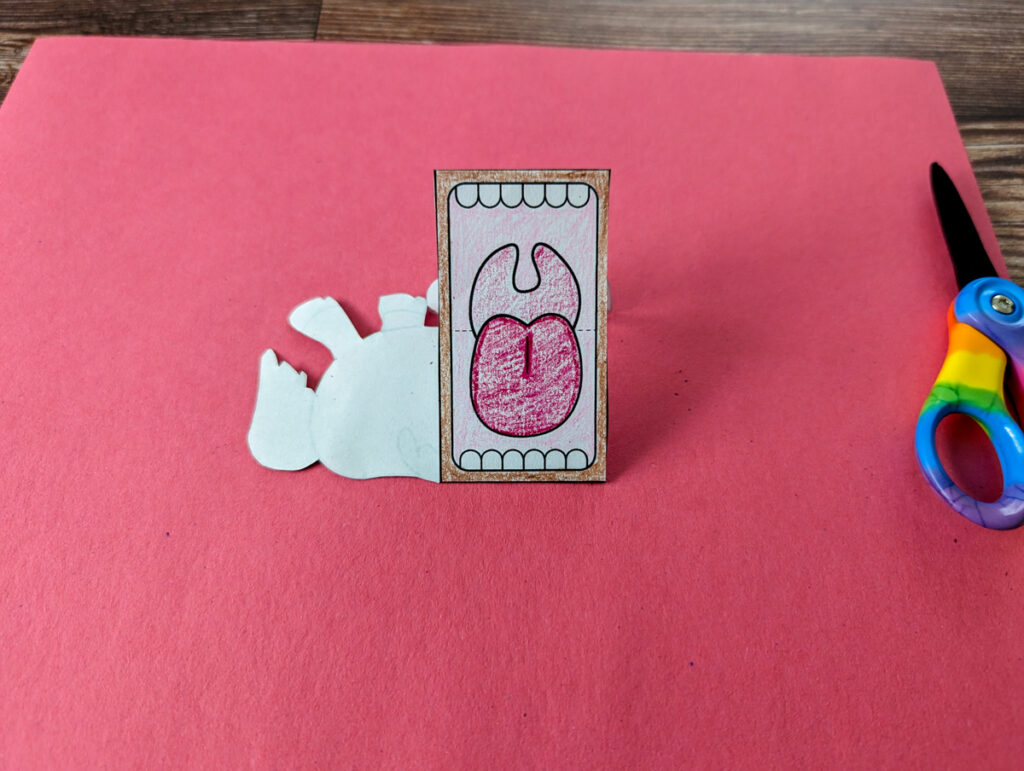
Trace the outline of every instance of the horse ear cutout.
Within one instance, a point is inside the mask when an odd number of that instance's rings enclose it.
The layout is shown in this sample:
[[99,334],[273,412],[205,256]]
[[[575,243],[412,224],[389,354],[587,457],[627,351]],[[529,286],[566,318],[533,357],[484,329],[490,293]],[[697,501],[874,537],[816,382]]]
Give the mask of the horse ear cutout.
[[428,288],[426,292],[426,298],[427,308],[436,314],[439,313],[439,283],[437,279],[435,279]]

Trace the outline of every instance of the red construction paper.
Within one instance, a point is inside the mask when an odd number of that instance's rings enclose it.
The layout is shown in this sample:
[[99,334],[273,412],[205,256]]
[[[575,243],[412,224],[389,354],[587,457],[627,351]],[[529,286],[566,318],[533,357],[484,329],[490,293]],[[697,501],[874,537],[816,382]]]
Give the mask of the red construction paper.
[[[516,48],[50,39],[36,43],[0,112],[0,324],[2,457],[0,565],[0,765],[12,768],[166,767],[633,768],[809,766],[1014,767],[1024,752],[1023,535],[985,531],[950,512],[923,481],[912,450],[914,421],[945,354],[945,311],[956,289],[928,187],[928,163],[941,161],[961,188],[994,255],[997,249],[935,66],[924,62]],[[435,276],[434,168],[611,168],[608,482],[604,484],[438,485],[411,479],[348,481],[321,467],[289,474],[259,467],[245,445],[263,349],[317,376],[330,354],[286,326],[287,312],[309,296],[336,296],[364,335],[376,329],[378,295],[424,291]]]

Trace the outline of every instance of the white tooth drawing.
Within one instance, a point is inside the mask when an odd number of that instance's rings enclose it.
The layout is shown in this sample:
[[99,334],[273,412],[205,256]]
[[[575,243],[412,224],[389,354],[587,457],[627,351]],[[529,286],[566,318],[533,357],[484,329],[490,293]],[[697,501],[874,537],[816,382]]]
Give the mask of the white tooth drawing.
[[563,470],[566,466],[565,454],[561,451],[556,449],[553,449],[548,451],[545,457],[545,468],[551,470]]
[[588,460],[586,454],[581,450],[575,449],[566,454],[566,468],[571,469],[584,469],[588,464]]
[[501,200],[504,205],[510,207],[516,207],[522,202],[523,196],[523,188],[522,184],[501,184]]
[[545,197],[548,205],[556,208],[560,207],[565,203],[567,193],[566,184],[547,184],[545,190]]
[[582,184],[575,183],[568,185],[567,196],[570,204],[575,207],[579,208],[585,205],[589,199],[589,186]]
[[478,188],[477,184],[467,183],[458,186],[456,190],[456,197],[459,204],[464,207],[468,208],[473,206],[477,203],[478,195]]
[[492,208],[498,205],[501,197],[499,184],[481,184],[479,187],[479,200],[480,204],[488,208]]
[[512,449],[507,451],[506,451],[502,458],[502,468],[509,470],[523,470],[524,459],[522,454],[517,450]]
[[608,172],[595,171],[439,171],[435,173],[438,214],[440,354],[440,466],[443,481],[604,481],[607,409],[606,353]]
[[524,184],[524,192],[523,199],[526,204],[532,208],[536,208],[540,206],[544,203],[545,197],[544,184],[540,183],[532,183],[528,184]]
[[481,459],[480,454],[472,450],[463,451],[459,462],[461,467],[470,470],[479,470],[481,467]]
[[438,334],[435,328],[424,326],[427,304],[437,305],[437,281],[428,289],[426,298],[400,294],[381,296],[378,307],[382,321],[382,330],[361,339],[342,308],[332,298],[315,298],[298,306],[289,316],[291,327],[328,347],[334,359],[314,391],[306,385],[306,377],[268,350],[261,357],[257,401],[247,439],[252,455],[262,465],[277,470],[298,470],[319,461],[337,474],[358,479],[388,476],[409,476],[439,482]]
[[527,452],[524,457],[524,470],[544,470],[544,454],[538,450],[533,449]]
[[481,468],[488,470],[498,470],[502,468],[502,455],[495,450],[488,450],[481,456]]

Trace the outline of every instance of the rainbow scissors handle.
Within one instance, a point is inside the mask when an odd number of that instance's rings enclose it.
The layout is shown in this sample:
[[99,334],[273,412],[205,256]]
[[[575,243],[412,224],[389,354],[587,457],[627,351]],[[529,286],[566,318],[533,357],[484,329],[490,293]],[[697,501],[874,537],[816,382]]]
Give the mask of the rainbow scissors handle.
[[[948,312],[949,346],[945,361],[919,416],[915,436],[915,448],[920,465],[931,486],[953,509],[976,524],[995,529],[1015,528],[1024,522],[1024,432],[1008,411],[1004,391],[1004,380],[1008,359],[1016,369],[1024,359],[1024,292],[1012,282],[996,277],[984,277],[970,282],[959,292]],[[969,416],[982,427],[994,447],[1001,466],[1004,486],[1001,497],[992,503],[972,498],[955,484],[941,464],[935,445],[936,428],[944,418],[954,412]]]

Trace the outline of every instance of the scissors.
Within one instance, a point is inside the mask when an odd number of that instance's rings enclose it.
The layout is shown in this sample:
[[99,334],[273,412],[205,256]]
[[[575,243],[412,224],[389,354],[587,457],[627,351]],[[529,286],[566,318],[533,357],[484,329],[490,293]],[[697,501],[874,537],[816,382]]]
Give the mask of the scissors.
[[[933,196],[960,290],[948,310],[949,345],[944,363],[919,415],[915,437],[916,454],[924,474],[933,489],[956,511],[976,524],[995,529],[1011,529],[1024,523],[1024,432],[1009,410],[1005,388],[1008,359],[1019,384],[1024,368],[1024,291],[1014,283],[998,276],[964,203],[948,174],[935,162],[930,171]],[[936,449],[935,436],[939,422],[952,413],[966,414],[982,427],[994,448],[1002,470],[1003,488],[1000,498],[993,502],[978,501],[957,486],[943,467]]]

